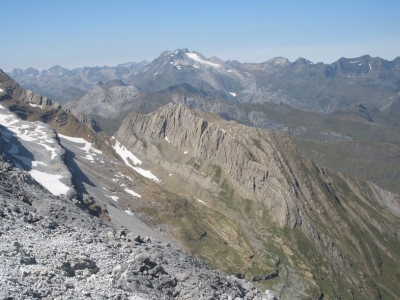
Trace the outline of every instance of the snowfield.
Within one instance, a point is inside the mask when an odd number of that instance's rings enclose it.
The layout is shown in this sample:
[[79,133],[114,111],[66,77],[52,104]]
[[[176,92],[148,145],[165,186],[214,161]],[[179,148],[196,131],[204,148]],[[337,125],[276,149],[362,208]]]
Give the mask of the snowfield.
[[0,123],[5,129],[0,128],[2,142],[5,144],[3,156],[14,163],[15,166],[22,170],[28,171],[34,179],[54,195],[58,196],[66,194],[72,187],[71,178],[71,174],[65,165],[59,154],[63,151],[57,140],[55,131],[47,125],[41,122],[29,122],[21,120],[7,109],[0,105]]
[[91,143],[88,142],[82,138],[79,138],[67,136],[60,134],[57,135],[61,138],[77,144],[82,144],[85,146],[81,147],[76,146],[78,147],[78,148],[86,153],[86,156],[82,157],[83,158],[93,162],[95,158],[96,154],[102,154],[102,151],[99,150],[94,148]]
[[197,54],[198,53],[185,53],[189,58],[199,63],[213,67],[217,68],[222,67],[218,64],[214,63],[201,59]]
[[60,180],[64,178],[63,176],[59,175],[51,174],[32,169],[34,170],[29,171],[30,175],[38,182],[55,196],[58,196],[66,194],[70,188],[70,187],[60,181]]

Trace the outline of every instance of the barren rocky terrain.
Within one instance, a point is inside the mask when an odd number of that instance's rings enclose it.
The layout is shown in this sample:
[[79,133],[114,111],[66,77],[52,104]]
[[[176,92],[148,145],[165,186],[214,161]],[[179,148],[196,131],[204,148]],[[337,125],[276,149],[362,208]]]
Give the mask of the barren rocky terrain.
[[72,201],[66,198],[55,197],[36,183],[28,173],[13,168],[9,163],[1,162],[0,167],[0,299],[173,299],[273,299],[272,293],[262,294],[249,283],[232,276],[226,277],[210,269],[206,264],[191,257],[184,252],[139,231],[135,232],[108,224],[84,212]]

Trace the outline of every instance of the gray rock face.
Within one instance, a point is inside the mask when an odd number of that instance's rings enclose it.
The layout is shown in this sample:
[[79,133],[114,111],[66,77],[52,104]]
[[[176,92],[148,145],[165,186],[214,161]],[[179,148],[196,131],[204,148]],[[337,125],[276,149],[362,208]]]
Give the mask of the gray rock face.
[[[157,113],[146,115],[140,115],[133,113],[124,121],[115,137],[120,142],[132,149],[135,154],[143,151],[143,140],[147,141],[150,146],[152,140],[163,140],[167,139],[184,154],[185,152],[199,159],[199,164],[209,161],[220,166],[233,182],[235,186],[244,198],[261,200],[275,212],[271,213],[271,218],[282,226],[294,227],[301,223],[296,202],[295,188],[286,177],[288,167],[285,163],[281,153],[276,150],[276,142],[279,138],[284,141],[284,137],[269,131],[247,130],[246,127],[233,122],[209,122],[192,112],[186,107],[180,104],[176,105],[171,104],[160,109]],[[167,168],[168,172],[177,171],[173,164],[160,160],[161,155],[156,147],[146,147],[144,155],[155,164],[159,163]],[[198,176],[198,184],[209,189],[213,187],[212,182],[207,183],[203,176]],[[196,173],[187,167],[187,172],[183,171],[185,167],[181,165],[182,178],[187,173]],[[288,147],[293,147],[287,139]],[[250,146],[259,143],[259,147]]]
[[93,217],[86,214],[68,200],[54,197],[35,183],[27,173],[15,169],[8,163],[0,162],[0,299],[78,299],[82,298],[103,299],[263,299],[263,295],[248,282],[232,277],[225,277],[211,270],[203,263],[189,256],[181,250],[173,248],[168,244],[159,242],[150,237],[141,237],[140,234],[114,228]]
[[88,92],[84,96],[77,100],[68,102],[65,107],[77,112],[89,114],[96,114],[102,117],[107,118],[115,117],[122,113],[123,111],[128,109],[133,105],[135,98],[139,92],[134,86],[114,86],[101,83],[92,86]]

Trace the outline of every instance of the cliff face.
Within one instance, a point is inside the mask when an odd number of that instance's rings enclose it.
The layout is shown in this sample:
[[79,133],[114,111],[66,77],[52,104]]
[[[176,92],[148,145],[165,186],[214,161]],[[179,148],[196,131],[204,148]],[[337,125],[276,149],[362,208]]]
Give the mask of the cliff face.
[[[171,146],[175,146],[180,153],[198,159],[197,165],[210,164],[218,165],[226,176],[230,179],[235,188],[242,197],[262,202],[271,209],[271,217],[281,226],[287,226],[294,227],[302,223],[298,211],[296,200],[295,188],[289,181],[285,179],[285,175],[288,171],[281,153],[276,148],[277,141],[284,138],[286,147],[294,148],[290,141],[280,135],[269,131],[255,130],[250,131],[245,127],[232,122],[228,123],[218,119],[216,123],[208,121],[193,113],[183,105],[168,105],[155,114],[146,116],[133,113],[123,123],[116,136],[117,140],[134,147],[143,147],[143,142],[137,137],[142,137],[146,140],[160,141],[167,145],[169,139]],[[162,153],[158,153],[157,149],[150,148],[147,152],[147,158],[154,163],[163,159]]]
[[[393,296],[397,280],[392,276],[400,262],[398,251],[400,247],[398,218],[388,210],[399,211],[398,198],[374,186],[325,169],[317,168],[312,161],[299,152],[293,143],[283,135],[275,132],[253,128],[225,121],[214,115],[198,111],[193,111],[180,104],[170,104],[149,115],[131,113],[123,122],[114,138],[143,160],[145,165],[162,180],[163,186],[183,195],[192,201],[201,203],[204,221],[195,221],[212,231],[204,238],[209,241],[208,247],[200,247],[182,234],[181,238],[190,250],[217,266],[233,271],[256,275],[277,267],[280,279],[260,281],[267,286],[272,286],[281,292],[280,297],[314,296],[322,291],[326,295],[368,299],[379,295]],[[218,261],[220,248],[209,246],[218,241],[226,243],[227,247],[237,254],[239,270],[234,268],[235,263]],[[234,243],[235,231],[241,238],[239,246]]]

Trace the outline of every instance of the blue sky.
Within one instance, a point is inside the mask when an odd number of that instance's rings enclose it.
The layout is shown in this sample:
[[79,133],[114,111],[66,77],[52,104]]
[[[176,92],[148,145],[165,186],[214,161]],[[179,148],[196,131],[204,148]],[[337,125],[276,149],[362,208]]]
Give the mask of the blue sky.
[[130,61],[153,60],[163,51],[184,48],[202,53],[206,57],[216,56],[224,60],[238,60],[242,62],[261,62],[277,56],[285,57],[292,61],[299,57],[304,57],[312,61],[330,63],[341,57],[355,57],[367,54],[391,60],[400,55],[400,0],[354,1],[349,0],[323,1],[300,0],[262,1],[217,0],[209,1],[169,1],[79,0],[57,1],[53,0],[23,1],[19,0],[7,1],[0,0],[1,14],[0,21],[1,27],[0,68],[8,72],[17,67],[24,69],[30,66],[42,70],[57,64],[69,68],[75,67],[113,65]]

